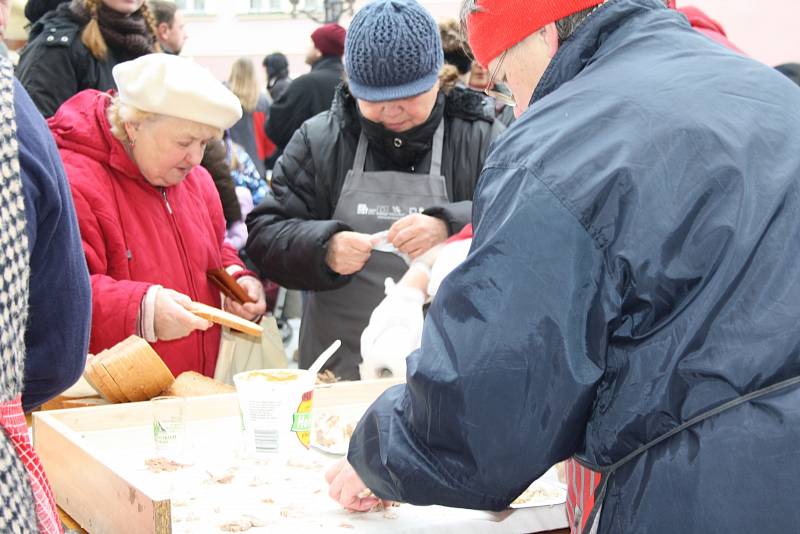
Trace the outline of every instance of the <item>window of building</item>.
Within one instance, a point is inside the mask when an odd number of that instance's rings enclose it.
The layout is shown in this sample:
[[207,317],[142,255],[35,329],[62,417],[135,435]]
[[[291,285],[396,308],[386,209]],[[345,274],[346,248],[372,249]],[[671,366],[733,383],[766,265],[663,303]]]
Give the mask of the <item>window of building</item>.
[[301,12],[306,11],[318,11],[323,4],[323,0],[246,0],[244,10],[250,13],[291,13],[294,8]]
[[[282,0],[248,0],[248,5],[247,10],[250,12],[281,12],[289,7],[289,3]],[[285,7],[284,3],[288,4]]]
[[176,6],[180,9],[187,12],[203,13],[206,12],[206,0],[175,0]]

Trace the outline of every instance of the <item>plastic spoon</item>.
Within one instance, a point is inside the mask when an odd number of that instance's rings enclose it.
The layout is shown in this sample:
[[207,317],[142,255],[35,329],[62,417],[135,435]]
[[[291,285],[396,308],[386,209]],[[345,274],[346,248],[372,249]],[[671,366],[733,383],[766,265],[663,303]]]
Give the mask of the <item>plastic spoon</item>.
[[323,352],[321,354],[309,368],[308,371],[313,375],[311,376],[316,376],[327,362],[341,346],[341,341],[337,339],[336,341]]

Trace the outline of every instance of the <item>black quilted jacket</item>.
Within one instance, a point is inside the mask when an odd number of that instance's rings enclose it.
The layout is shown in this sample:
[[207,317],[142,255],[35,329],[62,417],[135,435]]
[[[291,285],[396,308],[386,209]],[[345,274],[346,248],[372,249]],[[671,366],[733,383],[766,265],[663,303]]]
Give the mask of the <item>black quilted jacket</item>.
[[[337,89],[331,109],[306,121],[294,135],[273,170],[272,193],[247,218],[249,233],[247,252],[265,276],[288,288],[312,290],[327,290],[344,286],[351,278],[332,272],[324,262],[329,238],[336,232],[350,230],[347,225],[332,218],[347,172],[352,168],[361,127],[361,122],[355,101],[344,84]],[[447,223],[452,234],[470,222],[473,192],[491,142],[504,130],[504,126],[486,113],[482,94],[455,87],[446,97],[442,94],[438,105],[444,105],[445,132],[442,170],[451,204],[429,209],[424,213],[439,217]],[[394,145],[390,137],[386,143],[371,143],[366,164],[366,171],[381,170],[427,173],[430,167],[430,150],[424,150],[418,161],[398,161],[397,154],[389,154]],[[406,139],[402,146],[409,146],[419,139]],[[433,131],[425,141],[430,147]],[[399,136],[386,131],[387,137]]]

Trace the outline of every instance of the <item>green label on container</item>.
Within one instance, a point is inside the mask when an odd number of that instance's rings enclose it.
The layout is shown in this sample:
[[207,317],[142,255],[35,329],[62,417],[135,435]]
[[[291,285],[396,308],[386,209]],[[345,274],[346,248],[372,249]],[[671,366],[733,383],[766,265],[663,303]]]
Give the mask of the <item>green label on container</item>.
[[311,428],[312,418],[311,413],[293,413],[293,423],[290,431],[297,432],[309,432]]

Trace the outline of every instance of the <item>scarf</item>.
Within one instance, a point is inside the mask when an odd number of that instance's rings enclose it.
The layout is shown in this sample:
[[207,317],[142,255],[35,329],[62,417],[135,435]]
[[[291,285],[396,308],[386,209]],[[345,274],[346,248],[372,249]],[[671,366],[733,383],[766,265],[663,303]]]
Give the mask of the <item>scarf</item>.
[[359,121],[369,143],[370,150],[377,159],[382,170],[395,170],[408,172],[423,163],[424,158],[430,160],[429,156],[435,132],[444,115],[445,101],[445,94],[440,91],[433,109],[425,122],[404,132],[394,132],[387,129],[381,124],[368,120],[358,112]]
[[[154,52],[156,38],[150,31],[141,9],[130,15],[125,15],[109,8],[102,1],[97,8],[97,19],[100,31],[108,47],[117,50],[121,50],[133,57],[137,57]],[[84,25],[91,20],[91,15],[83,0],[73,0],[68,9],[73,18]]]

